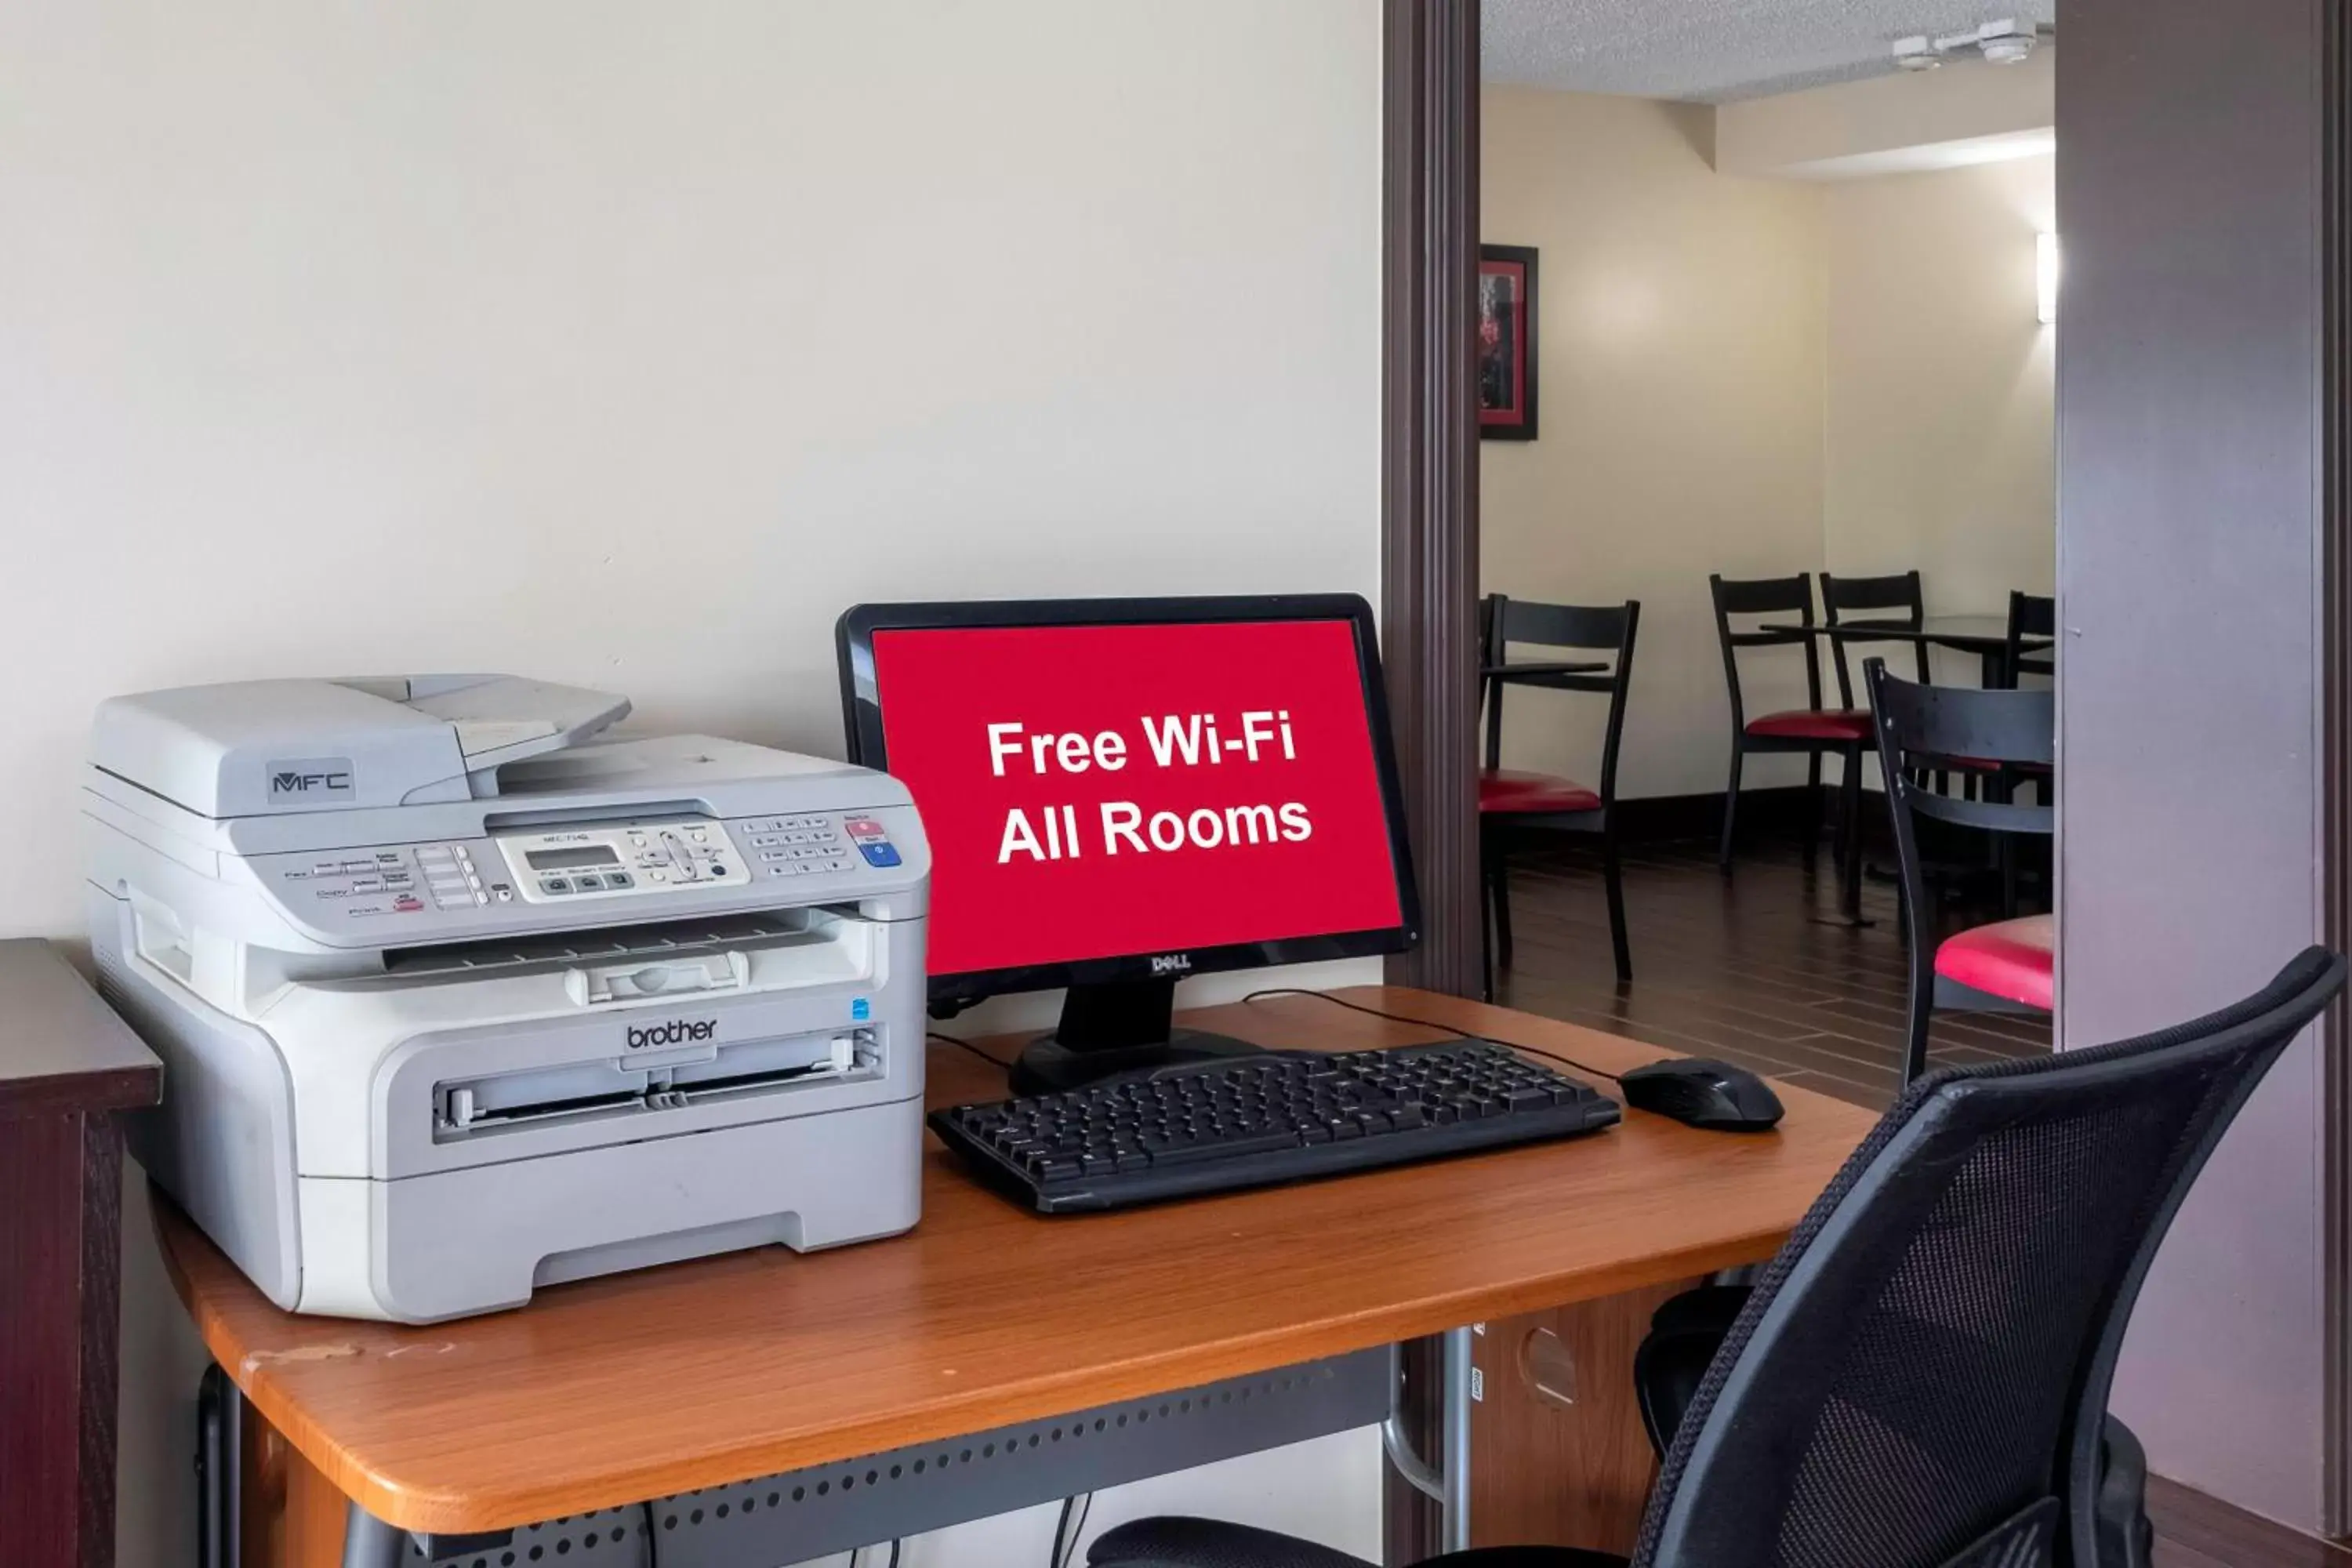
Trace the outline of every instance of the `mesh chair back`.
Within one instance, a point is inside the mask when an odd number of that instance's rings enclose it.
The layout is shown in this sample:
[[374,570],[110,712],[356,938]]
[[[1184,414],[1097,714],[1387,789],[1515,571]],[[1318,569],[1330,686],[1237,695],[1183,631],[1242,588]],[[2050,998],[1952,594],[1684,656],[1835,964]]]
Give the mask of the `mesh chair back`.
[[2005,1568],[2095,1563],[2095,1496],[2106,1400],[2121,1334],[2157,1245],[2210,1152],[2273,1060],[2344,984],[2344,960],[2316,948],[2296,958],[2266,989],[2221,1013],[2127,1042],[2039,1059],[1943,1070],[1921,1079],[1900,1098],[1767,1270],[1681,1423],[1651,1504],[1636,1563],[1651,1568]]

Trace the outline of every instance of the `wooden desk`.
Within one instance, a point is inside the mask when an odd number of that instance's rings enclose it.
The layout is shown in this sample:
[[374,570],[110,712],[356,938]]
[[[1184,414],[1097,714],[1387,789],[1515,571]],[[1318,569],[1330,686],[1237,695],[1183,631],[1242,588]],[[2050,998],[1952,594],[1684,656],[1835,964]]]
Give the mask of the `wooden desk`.
[[[1580,1141],[1109,1215],[1043,1220],[979,1188],[934,1142],[926,1163],[924,1219],[909,1237],[804,1258],[777,1247],[542,1290],[527,1310],[418,1330],[281,1313],[166,1204],[158,1228],[171,1274],[215,1359],[324,1486],[404,1530],[491,1531],[950,1436],[1694,1278],[1770,1255],[1874,1121],[1865,1111],[1801,1090],[1785,1089],[1787,1121],[1760,1138],[1704,1133],[1637,1113],[1614,1131]],[[1444,1032],[1386,1022],[1307,996],[1287,996],[1191,1013],[1188,1021],[1271,1046],[1348,1048],[1432,1039]],[[1364,987],[1340,995],[1622,1070],[1662,1053],[1572,1026],[1412,991]],[[1002,1075],[963,1050],[935,1044],[928,1064],[934,1104],[1001,1095]]]
[[0,941],[0,1560],[14,1568],[109,1568],[113,1557],[118,1354],[121,1110],[155,1103],[161,1085],[161,1064],[47,942]]

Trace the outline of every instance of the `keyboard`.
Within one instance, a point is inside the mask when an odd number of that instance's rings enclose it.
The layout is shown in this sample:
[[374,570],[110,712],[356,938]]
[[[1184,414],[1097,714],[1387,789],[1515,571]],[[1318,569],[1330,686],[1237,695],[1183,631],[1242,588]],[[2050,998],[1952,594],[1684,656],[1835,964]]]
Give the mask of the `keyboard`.
[[1327,1176],[1596,1131],[1621,1120],[1618,1103],[1493,1041],[1471,1040],[1337,1054],[1286,1052],[1179,1065],[1118,1078],[1072,1091],[940,1110],[929,1118],[931,1129],[988,1183],[1021,1204],[1046,1215],[1102,1210]]

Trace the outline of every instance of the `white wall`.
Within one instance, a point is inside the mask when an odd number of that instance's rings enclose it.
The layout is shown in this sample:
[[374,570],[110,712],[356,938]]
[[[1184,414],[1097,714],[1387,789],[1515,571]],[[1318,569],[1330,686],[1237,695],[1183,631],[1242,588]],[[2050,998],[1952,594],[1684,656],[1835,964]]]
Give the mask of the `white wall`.
[[[1720,792],[1728,754],[1728,708],[1706,576],[1773,576],[1818,569],[1822,558],[1824,261],[1819,192],[1807,185],[1725,178],[1708,166],[1711,110],[1650,100],[1490,87],[1482,106],[1482,238],[1539,247],[1539,440],[1482,445],[1481,543],[1483,588],[1524,598],[1576,604],[1643,603],[1619,791],[1629,797]],[[1603,701],[1518,691],[1508,700],[1507,762],[1597,780]],[[1786,670],[1759,662],[1750,711],[1802,701]],[[1802,760],[1765,759],[1750,765],[1749,784],[1801,781]]]
[[[19,826],[0,931],[69,933],[78,924],[75,778],[88,715],[105,694],[166,684],[294,673],[506,668],[630,692],[644,721],[832,751],[839,742],[830,626],[862,598],[1377,588],[1379,16],[1360,1],[878,0],[850,5],[542,0],[327,7],[295,0],[17,0],[0,19],[0,522],[13,592],[0,661],[15,672],[0,804]],[[121,1562],[141,1568],[185,1562],[193,1350],[133,1212],[127,1277]],[[1260,1491],[1292,1493],[1288,1521],[1377,1554],[1368,1447],[1260,1468]],[[998,1533],[923,1561],[1034,1562],[1043,1542]]]
[[[2046,155],[1969,168],[1848,181],[1824,186],[1829,282],[1824,561],[1830,572],[1857,575],[1920,568],[1932,612],[2005,614],[2010,590],[2051,594],[2055,574],[2054,328],[2037,321],[2036,235],[2054,227],[2054,157]],[[1975,660],[1955,656],[1938,677],[1973,682]]]

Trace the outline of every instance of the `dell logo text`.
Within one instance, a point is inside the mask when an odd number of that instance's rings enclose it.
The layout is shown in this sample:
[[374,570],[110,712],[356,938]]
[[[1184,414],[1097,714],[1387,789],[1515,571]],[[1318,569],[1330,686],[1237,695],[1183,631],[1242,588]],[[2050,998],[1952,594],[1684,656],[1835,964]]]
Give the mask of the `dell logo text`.
[[1184,953],[1151,956],[1150,963],[1151,973],[1155,976],[1186,973],[1190,972],[1192,966],[1189,955]]

